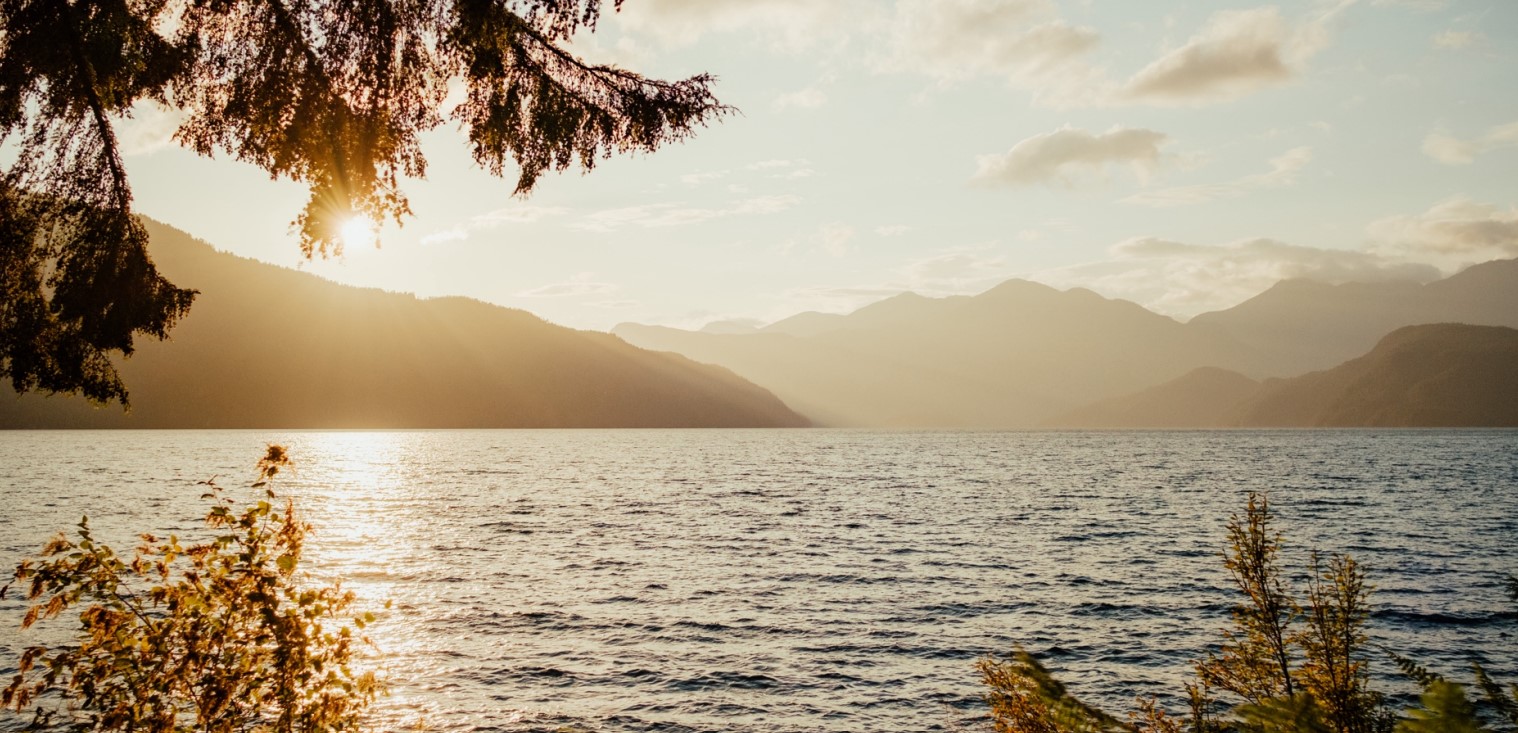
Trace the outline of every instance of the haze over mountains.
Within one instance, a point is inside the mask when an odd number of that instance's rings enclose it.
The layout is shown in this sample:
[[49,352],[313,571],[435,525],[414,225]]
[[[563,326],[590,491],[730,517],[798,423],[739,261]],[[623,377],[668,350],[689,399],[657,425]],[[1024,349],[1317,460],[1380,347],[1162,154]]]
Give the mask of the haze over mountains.
[[1191,424],[1187,411],[1203,417],[1209,400],[1242,393],[1251,381],[1329,368],[1365,353],[1391,331],[1402,326],[1447,322],[1518,327],[1518,259],[1480,264],[1438,282],[1330,285],[1307,281],[1287,281],[1234,308],[1201,315],[1184,324],[1126,301],[1108,299],[1080,288],[1064,291],[1025,281],[1010,281],[979,295],[932,299],[910,294],[896,296],[845,315],[805,313],[759,329],[744,329],[725,324],[710,333],[624,323],[613,331],[635,345],[680,353],[699,361],[722,365],[766,388],[818,423],[837,426],[1036,427],[1085,405],[1167,383],[1202,367],[1214,367],[1174,393],[1176,399],[1198,400],[1196,405],[1175,404],[1177,425]]
[[1492,414],[1448,400],[1480,401],[1518,380],[1518,358],[1508,358],[1503,335],[1449,329],[1390,331],[1429,322],[1518,327],[1518,259],[1484,263],[1434,283],[1329,284],[1288,280],[1233,308],[1201,315],[1186,323],[1079,288],[1064,291],[1016,279],[977,295],[931,298],[905,292],[847,314],[803,313],[761,328],[720,322],[698,332],[623,323],[613,335],[562,328],[527,313],[462,298],[419,299],[411,295],[350,287],[220,252],[165,225],[148,221],[156,263],[173,280],[203,292],[170,343],[144,341],[120,369],[132,393],[133,413],[65,397],[0,399],[0,427],[739,427],[820,425],[886,427],[1174,427],[1396,424],[1505,424],[1499,398]]
[[1257,350],[1266,359],[1258,367],[1265,376],[1289,376],[1312,370],[1323,369],[1364,354],[1389,332],[1404,326],[1437,323],[1456,323],[1518,327],[1518,258],[1478,264],[1442,280],[1426,283],[1400,282],[1328,284],[1306,280],[1286,280],[1234,308],[1198,315],[1189,324],[1214,327]]
[[311,275],[226,254],[165,225],[147,220],[154,260],[172,282],[202,291],[188,317],[173,330],[171,342],[140,341],[137,354],[121,363],[121,374],[131,393],[131,414],[114,405],[97,409],[78,397],[0,397],[0,427],[197,427],[328,428],[457,427],[745,427],[803,426],[808,422],[770,394],[723,369],[635,348],[608,334],[578,331],[550,324],[528,313],[461,298],[419,299],[411,295],[339,285]]
[[1292,378],[1257,381],[1229,371],[1203,367],[1155,388],[1095,403],[1053,419],[1049,427],[1460,427],[1518,427],[1518,329],[1457,324],[1429,324],[1401,328],[1384,337],[1369,353],[1328,370],[1313,372]]
[[677,352],[699,361],[720,364],[769,389],[794,408],[821,424],[902,427],[1004,427],[1033,425],[1052,414],[1089,400],[1088,395],[1125,393],[1178,375],[1177,365],[1219,364],[1234,368],[1247,368],[1252,357],[1249,348],[1209,330],[1193,329],[1125,301],[1109,300],[1087,290],[1062,291],[1027,281],[1010,281],[977,296],[934,299],[907,293],[879,302],[844,316],[801,314],[751,334],[715,334],[624,324],[613,331],[636,346]]

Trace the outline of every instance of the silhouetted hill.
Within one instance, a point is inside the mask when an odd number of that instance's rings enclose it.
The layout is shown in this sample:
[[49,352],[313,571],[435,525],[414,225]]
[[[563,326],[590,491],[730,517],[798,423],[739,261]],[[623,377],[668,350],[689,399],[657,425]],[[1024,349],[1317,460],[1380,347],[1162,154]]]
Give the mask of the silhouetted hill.
[[1266,359],[1257,366],[1262,373],[1283,377],[1334,365],[1366,352],[1388,333],[1403,326],[1431,323],[1450,323],[1518,327],[1518,259],[1494,261],[1476,265],[1443,280],[1422,284],[1411,282],[1327,284],[1303,280],[1286,280],[1234,308],[1195,316],[1188,325],[1212,327],[1259,351]]
[[804,314],[766,327],[756,334],[710,334],[624,323],[613,331],[635,345],[681,353],[696,360],[722,365],[770,390],[800,412],[821,424],[847,426],[1028,427],[1082,404],[1168,380],[1204,364],[1245,369],[1258,357],[1215,330],[1184,325],[1126,301],[1106,299],[1086,289],[1064,291],[1017,279],[972,297],[929,298],[913,294],[897,295],[846,315]]
[[723,369],[633,347],[612,335],[559,328],[528,313],[462,298],[419,299],[411,295],[339,285],[308,274],[226,254],[165,225],[148,221],[153,259],[173,282],[202,291],[189,316],[172,332],[171,342],[140,341],[137,354],[120,366],[131,394],[132,412],[125,416],[119,406],[96,408],[78,398],[0,397],[0,427],[382,428],[417,427],[680,427],[801,426],[807,422],[769,393]]
[[1047,422],[1047,427],[1094,428],[1208,428],[1228,425],[1232,414],[1241,403],[1259,391],[1261,383],[1236,372],[1204,366],[1163,384],[1135,393],[1100,401],[1067,413]]
[[1233,424],[1252,427],[1297,426],[1326,427],[1518,427],[1518,329],[1458,324],[1432,324],[1401,328],[1384,337],[1371,352],[1331,369],[1288,379],[1268,380],[1255,395],[1239,404],[1230,420]]
[[1199,369],[1173,381],[1140,392],[1095,403],[1050,420],[1050,426],[1094,428],[1101,427],[1473,427],[1518,426],[1518,329],[1457,324],[1432,324],[1400,328],[1387,336],[1369,353],[1328,370],[1260,383],[1238,374],[1217,369]]

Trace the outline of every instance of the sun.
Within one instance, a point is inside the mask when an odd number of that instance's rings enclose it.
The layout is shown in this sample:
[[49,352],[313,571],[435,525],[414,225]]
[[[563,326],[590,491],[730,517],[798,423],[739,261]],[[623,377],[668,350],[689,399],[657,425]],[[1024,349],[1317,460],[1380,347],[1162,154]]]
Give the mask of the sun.
[[344,249],[351,252],[361,250],[377,243],[377,228],[375,224],[369,217],[359,215],[349,218],[342,226],[340,232]]

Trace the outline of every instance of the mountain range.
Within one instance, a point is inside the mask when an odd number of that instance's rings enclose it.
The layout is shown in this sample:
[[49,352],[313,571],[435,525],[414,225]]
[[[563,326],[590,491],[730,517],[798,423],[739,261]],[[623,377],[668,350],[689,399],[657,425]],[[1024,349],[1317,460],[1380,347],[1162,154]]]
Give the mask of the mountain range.
[[1436,323],[1456,323],[1518,327],[1518,259],[1492,261],[1472,266],[1447,278],[1425,284],[1402,282],[1328,284],[1302,279],[1284,280],[1257,296],[1231,308],[1195,316],[1187,325],[1216,328],[1256,350],[1264,360],[1255,366],[1266,376],[1290,376],[1313,370],[1324,369],[1368,352],[1386,334],[1403,326]]
[[1237,373],[1204,367],[1153,388],[1088,405],[1047,422],[1052,427],[1110,428],[1175,427],[1197,428],[1242,427],[1518,427],[1518,329],[1458,324],[1428,324],[1400,328],[1385,336],[1369,353],[1332,368],[1291,378],[1256,381]]
[[175,327],[168,342],[140,341],[135,355],[118,363],[133,406],[128,414],[118,405],[98,407],[75,397],[0,397],[0,427],[285,428],[568,427],[770,427],[807,425],[807,421],[768,392],[719,367],[699,364],[681,356],[638,349],[609,334],[574,330],[550,324],[531,314],[463,298],[421,299],[411,295],[339,285],[312,275],[227,254],[166,225],[145,220],[151,236],[150,252],[160,270],[174,283],[201,291],[188,317]]
[[137,354],[118,365],[133,397],[131,413],[67,397],[0,398],[0,427],[254,427],[277,428],[574,427],[757,427],[802,426],[991,428],[1132,426],[1177,427],[1310,425],[1503,424],[1507,386],[1518,374],[1503,331],[1462,330],[1452,325],[1405,330],[1406,326],[1443,323],[1518,328],[1518,259],[1479,264],[1440,281],[1330,284],[1290,279],[1237,306],[1179,322],[1130,302],[1016,279],[976,295],[935,298],[905,292],[845,314],[802,313],[763,327],[723,321],[697,331],[622,323],[612,335],[559,327],[525,312],[463,298],[428,298],[340,285],[310,275],[227,254],[166,225],[148,221],[153,259],[170,279],[203,293],[168,342],[140,342]]
[[1165,384],[1206,367],[1174,395],[1200,401],[1192,408],[1199,421],[1219,395],[1239,395],[1256,380],[1326,369],[1364,354],[1391,331],[1404,326],[1443,322],[1518,327],[1518,259],[1479,264],[1437,282],[1327,284],[1305,280],[1286,280],[1234,308],[1200,315],[1185,323],[1084,289],[1059,290],[1027,281],[1011,280],[978,295],[929,298],[906,292],[846,314],[804,313],[758,329],[725,324],[701,332],[634,324],[620,324],[613,332],[635,345],[682,354],[696,360],[723,366],[765,388],[819,424],[838,426],[1014,428],[1043,426],[1088,405]]

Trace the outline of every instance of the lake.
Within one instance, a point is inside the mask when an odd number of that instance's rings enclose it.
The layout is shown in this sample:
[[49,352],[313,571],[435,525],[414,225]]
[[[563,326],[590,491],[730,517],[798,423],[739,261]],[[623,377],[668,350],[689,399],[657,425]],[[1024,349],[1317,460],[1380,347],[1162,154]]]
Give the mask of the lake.
[[[1300,573],[1310,549],[1351,553],[1368,568],[1374,586],[1372,639],[1466,681],[1472,657],[1510,681],[1518,679],[1518,618],[1502,593],[1500,574],[1518,570],[1518,431],[901,432],[829,430],[705,431],[447,431],[395,432],[157,431],[0,433],[0,564],[7,569],[88,513],[99,537],[125,550],[139,531],[194,533],[206,508],[196,481],[214,476],[223,487],[246,487],[267,442],[286,444],[298,468],[278,484],[317,527],[307,546],[309,570],[322,579],[342,578],[371,607],[394,602],[372,629],[380,665],[395,687],[378,712],[386,729],[424,725],[438,731],[910,731],[972,725],[982,708],[974,660],[1021,645],[1041,657],[1080,695],[1122,716],[1141,692],[1174,699],[1200,650],[1217,641],[1235,599],[1220,561],[1226,521],[1250,491],[1268,492],[1287,543],[1283,564]],[[13,594],[0,603],[0,679],[14,675],[20,606]],[[1377,657],[1374,673],[1390,677],[1392,666]]]

